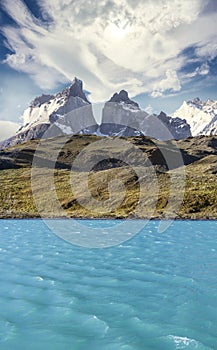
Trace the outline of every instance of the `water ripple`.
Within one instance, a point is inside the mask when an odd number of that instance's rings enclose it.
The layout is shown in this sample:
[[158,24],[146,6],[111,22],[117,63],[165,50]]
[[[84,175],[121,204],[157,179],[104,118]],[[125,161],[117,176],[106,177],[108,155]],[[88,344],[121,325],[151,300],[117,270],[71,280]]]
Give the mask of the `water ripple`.
[[[0,350],[21,350],[25,349],[38,350],[167,350],[175,349],[204,350],[217,349],[217,255],[216,222],[176,222],[166,233],[158,235],[156,222],[150,222],[147,229],[123,245],[107,249],[86,249],[73,246],[52,235],[41,220],[0,220],[0,299],[1,303],[0,314]],[[100,221],[93,221],[90,225],[100,225]]]

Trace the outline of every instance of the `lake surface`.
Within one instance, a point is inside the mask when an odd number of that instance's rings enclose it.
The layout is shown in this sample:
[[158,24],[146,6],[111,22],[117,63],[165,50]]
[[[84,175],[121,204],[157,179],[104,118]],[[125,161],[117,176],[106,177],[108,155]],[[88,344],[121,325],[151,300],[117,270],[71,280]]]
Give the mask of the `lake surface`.
[[[160,350],[181,349],[200,350],[217,349],[217,222],[176,221],[166,232],[159,234],[157,230],[159,224],[156,220],[149,222],[148,226],[130,240],[117,246],[104,249],[90,249],[71,245],[53,234],[41,220],[0,220],[0,350]],[[91,224],[105,227],[105,222],[97,221]],[[111,225],[107,220],[106,225]]]

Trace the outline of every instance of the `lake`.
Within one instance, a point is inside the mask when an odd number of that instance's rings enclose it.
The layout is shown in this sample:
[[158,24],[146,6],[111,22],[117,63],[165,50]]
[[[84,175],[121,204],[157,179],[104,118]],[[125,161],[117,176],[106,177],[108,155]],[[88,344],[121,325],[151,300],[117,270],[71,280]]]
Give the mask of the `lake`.
[[[158,233],[159,222],[152,221],[134,237],[116,246],[101,249],[80,247],[66,242],[52,233],[42,220],[0,220],[0,350],[150,350],[195,349],[200,350],[217,349],[217,221],[176,221],[163,233]],[[107,226],[116,225],[115,221],[79,222],[85,232],[88,225]]]

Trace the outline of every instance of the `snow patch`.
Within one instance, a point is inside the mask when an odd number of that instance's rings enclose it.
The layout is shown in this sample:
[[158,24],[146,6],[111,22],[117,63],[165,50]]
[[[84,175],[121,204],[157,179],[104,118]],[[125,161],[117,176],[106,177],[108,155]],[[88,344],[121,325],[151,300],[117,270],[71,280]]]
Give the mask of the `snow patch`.
[[180,108],[173,113],[173,117],[178,117],[186,120],[191,128],[192,136],[207,135],[217,134],[217,101],[209,99],[206,101],[202,101],[198,98],[187,102],[185,100]]

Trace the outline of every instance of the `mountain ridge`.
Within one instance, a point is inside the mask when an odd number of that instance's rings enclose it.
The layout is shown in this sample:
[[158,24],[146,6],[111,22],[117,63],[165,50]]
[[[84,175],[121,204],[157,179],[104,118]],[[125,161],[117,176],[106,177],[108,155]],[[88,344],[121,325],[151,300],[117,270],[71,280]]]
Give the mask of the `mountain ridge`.
[[45,138],[54,137],[62,135],[85,134],[91,134],[101,136],[136,136],[143,135],[155,138],[163,141],[171,139],[181,140],[192,136],[217,134],[217,102],[209,99],[205,102],[197,98],[191,101],[184,101],[181,107],[170,116],[161,111],[159,115],[155,114],[150,114],[140,108],[138,103],[129,98],[128,92],[124,90],[114,93],[112,97],[105,103],[102,112],[102,120],[100,126],[96,121],[93,112],[92,104],[88,99],[83,89],[83,82],[75,77],[71,84],[56,95],[44,94],[35,98],[24,112],[22,117],[23,124],[15,135],[1,143],[0,148],[6,148],[36,138]]
[[[29,106],[24,112],[22,117],[23,123],[16,135],[3,142],[1,148],[5,148],[36,138],[53,137],[62,135],[85,134],[92,134],[104,136],[131,136],[146,135],[152,137],[161,139],[184,138],[191,136],[190,129],[185,121],[179,118],[173,119],[162,112],[158,117],[156,114],[150,115],[141,109],[138,103],[129,98],[127,91],[121,90],[118,94],[117,92],[105,103],[102,114],[102,121],[99,126],[94,117],[92,105],[88,100],[83,89],[83,82],[75,77],[71,85],[55,95],[43,94],[32,101]],[[184,126],[179,130],[180,124]]]
[[191,129],[192,136],[207,135],[207,136],[212,135],[217,135],[217,101],[209,99],[203,101],[197,96],[194,100],[184,101],[182,105],[173,113],[173,117],[181,117],[185,119],[188,123],[190,125]]

